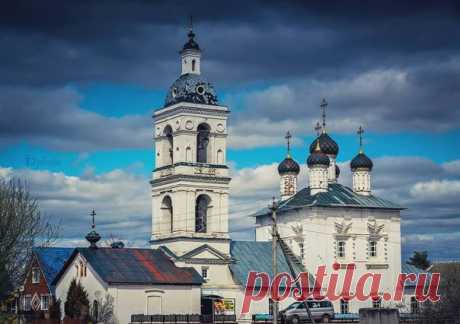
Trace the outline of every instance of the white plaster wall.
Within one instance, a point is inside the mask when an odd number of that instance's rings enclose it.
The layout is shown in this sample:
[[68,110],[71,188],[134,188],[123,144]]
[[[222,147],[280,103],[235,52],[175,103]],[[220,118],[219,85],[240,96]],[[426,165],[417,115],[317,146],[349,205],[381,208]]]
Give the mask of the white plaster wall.
[[[76,277],[87,292],[90,306],[95,298],[104,298],[108,292],[114,299],[114,313],[120,324],[129,323],[132,314],[146,314],[147,308],[147,296],[161,296],[163,303],[162,314],[196,314],[201,312],[201,301],[200,297],[202,289],[198,286],[180,285],[159,285],[137,286],[109,286],[102,281],[94,270],[80,254],[67,269],[59,281],[56,287],[56,298],[61,300],[61,313],[64,317],[64,307],[67,296],[68,289],[72,280]],[[87,276],[83,277],[77,276],[75,265],[80,263],[81,260],[87,264]]]
[[[398,211],[392,211],[368,209],[346,208],[305,208],[278,217],[278,227],[280,234],[290,245],[294,253],[299,254],[299,249],[292,226],[302,225],[304,232],[304,244],[305,252],[304,263],[308,270],[315,272],[319,265],[326,265],[328,275],[333,272],[332,266],[334,262],[343,263],[352,263],[356,264],[355,279],[362,275],[367,272],[382,273],[382,278],[380,294],[387,292],[393,293],[396,281],[401,269],[401,253],[400,216]],[[335,245],[337,240],[337,232],[335,223],[343,222],[352,224],[349,234],[346,238],[346,258],[337,258]],[[369,238],[368,223],[376,220],[378,225],[383,224],[382,236],[378,241],[378,255],[374,258],[368,256],[368,246]],[[267,217],[256,227],[256,241],[267,241],[271,240],[270,232],[271,220]],[[358,312],[359,307],[368,307],[372,305],[371,300],[363,302],[350,301],[350,311]],[[339,270],[339,283],[343,277],[345,270]],[[335,304],[336,312],[340,309],[338,300]],[[382,267],[385,269],[376,269],[371,267]],[[383,306],[390,303],[382,302]]]

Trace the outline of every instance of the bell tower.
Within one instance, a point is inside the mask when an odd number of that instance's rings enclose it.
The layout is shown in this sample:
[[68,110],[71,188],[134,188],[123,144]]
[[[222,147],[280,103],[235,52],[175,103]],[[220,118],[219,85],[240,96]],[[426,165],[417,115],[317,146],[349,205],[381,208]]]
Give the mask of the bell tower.
[[151,182],[152,194],[152,235],[150,243],[152,247],[165,246],[174,253],[180,256],[205,244],[225,255],[229,255],[228,212],[229,184],[231,180],[226,162],[227,126],[228,108],[219,104],[213,87],[200,73],[200,64],[201,52],[191,28],[188,41],[184,46],[181,52],[182,75],[169,88],[164,106],[154,112],[154,131],[155,165]]

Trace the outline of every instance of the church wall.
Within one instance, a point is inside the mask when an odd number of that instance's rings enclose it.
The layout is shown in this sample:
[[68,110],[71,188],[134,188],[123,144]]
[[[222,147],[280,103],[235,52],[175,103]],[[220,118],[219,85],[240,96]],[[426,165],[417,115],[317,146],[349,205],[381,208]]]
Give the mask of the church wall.
[[[300,257],[300,246],[294,228],[302,227],[302,234],[304,249],[304,256],[303,261],[308,270],[315,272],[318,266],[326,265],[328,275],[333,272],[332,265],[336,262],[343,264],[353,262],[356,266],[354,286],[356,282],[356,278],[367,272],[382,273],[382,278],[380,295],[386,292],[393,292],[397,277],[401,270],[400,221],[399,211],[372,209],[342,208],[305,208],[301,210],[278,215],[278,230],[295,254]],[[378,226],[384,225],[381,235],[377,241],[377,257],[370,257],[368,253],[370,233],[367,225],[375,220]],[[270,229],[272,220],[268,217],[258,219],[256,230],[256,240],[261,241],[271,240]],[[357,312],[360,307],[368,307],[372,305],[372,300],[362,302],[350,301],[350,311]],[[340,240],[345,240],[345,258],[338,257],[336,243]],[[336,223],[346,225],[351,224],[349,231],[344,235],[339,235]],[[339,271],[339,282],[343,282],[344,269]],[[340,311],[340,303],[336,302],[334,306],[336,311]]]

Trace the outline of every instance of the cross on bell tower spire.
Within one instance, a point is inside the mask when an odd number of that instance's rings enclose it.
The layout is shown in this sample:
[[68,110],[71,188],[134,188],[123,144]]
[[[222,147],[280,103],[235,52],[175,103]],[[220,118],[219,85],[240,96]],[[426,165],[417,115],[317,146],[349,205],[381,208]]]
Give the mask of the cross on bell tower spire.
[[323,98],[321,103],[320,105],[322,112],[322,132],[325,133],[326,133],[326,109],[328,105],[328,104],[325,98]]
[[292,156],[290,154],[290,140],[292,137],[291,133],[288,130],[285,136],[286,141],[287,139],[287,157],[288,157]]
[[359,144],[360,148],[359,153],[363,153],[363,140],[362,142],[364,130],[361,125],[358,129],[357,133],[359,137]]

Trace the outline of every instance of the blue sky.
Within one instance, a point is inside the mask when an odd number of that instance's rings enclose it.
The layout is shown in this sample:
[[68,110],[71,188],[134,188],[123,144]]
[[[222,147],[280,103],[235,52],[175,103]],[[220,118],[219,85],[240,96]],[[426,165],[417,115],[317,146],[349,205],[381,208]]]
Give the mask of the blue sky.
[[[285,6],[276,3],[234,2],[227,11],[200,1],[194,6],[172,2],[153,3],[116,1],[111,5],[96,3],[91,5],[92,16],[74,3],[43,2],[41,8],[15,8],[14,3],[4,8],[0,26],[2,79],[0,83],[0,177],[18,176],[27,179],[40,201],[44,213],[63,224],[62,243],[80,244],[88,226],[88,211],[98,209],[99,231],[106,237],[113,236],[136,245],[145,245],[149,237],[151,216],[149,180],[153,166],[152,112],[163,105],[167,89],[180,74],[178,51],[186,40],[186,23],[189,12],[195,15],[197,40],[203,50],[202,73],[215,86],[220,102],[231,108],[228,157],[232,173],[231,230],[234,238],[250,239],[253,225],[244,215],[264,205],[278,189],[276,166],[285,156],[285,132],[289,130],[294,134],[292,156],[302,164],[306,159],[308,146],[314,138],[314,126],[320,117],[319,104],[322,98],[328,99],[327,128],[340,147],[338,159],[343,173],[342,184],[350,185],[348,162],[358,150],[357,127],[363,125],[365,152],[374,160],[373,185],[376,194],[407,206],[408,210],[403,213],[403,250],[406,257],[414,250],[428,250],[433,259],[460,259],[460,253],[446,247],[460,244],[460,209],[456,200],[460,193],[460,92],[460,32],[460,25],[454,1],[436,5],[425,3],[415,6],[408,2],[373,4],[329,2],[291,3]],[[48,16],[46,23],[36,16]],[[299,183],[306,185],[304,174]],[[182,13],[171,17],[167,12]]]

